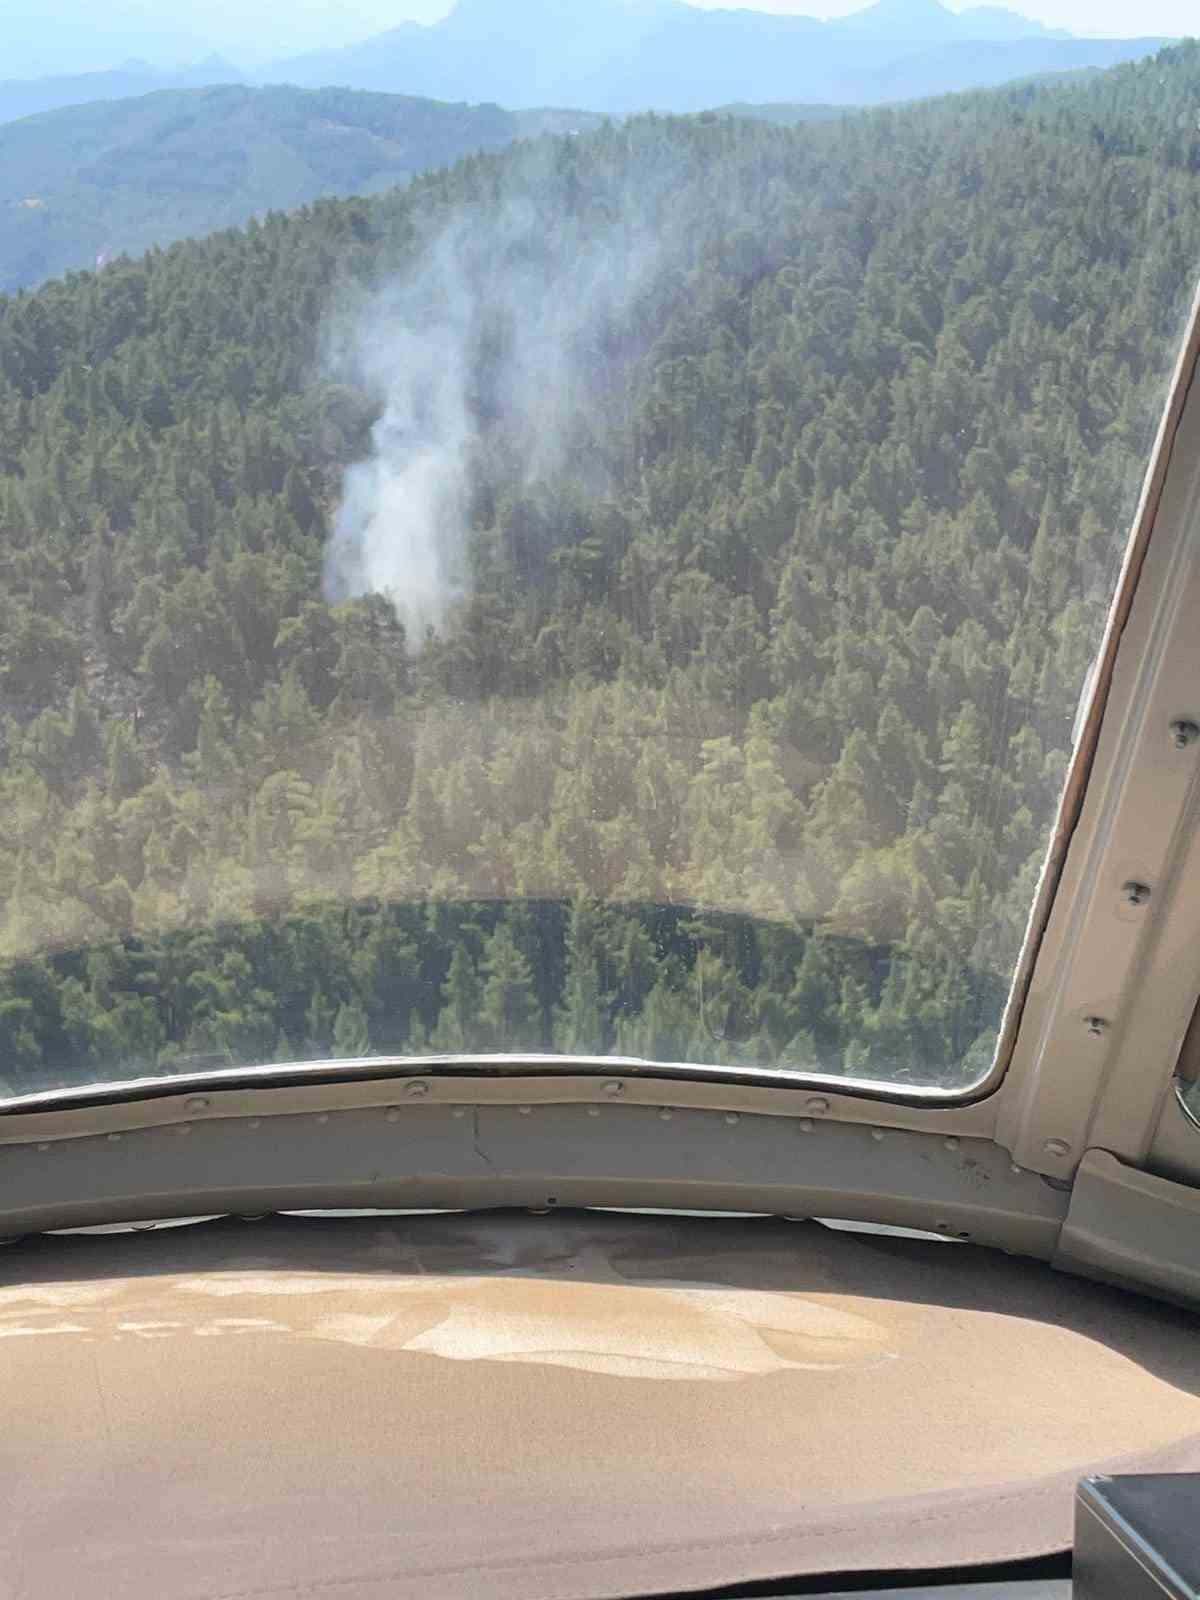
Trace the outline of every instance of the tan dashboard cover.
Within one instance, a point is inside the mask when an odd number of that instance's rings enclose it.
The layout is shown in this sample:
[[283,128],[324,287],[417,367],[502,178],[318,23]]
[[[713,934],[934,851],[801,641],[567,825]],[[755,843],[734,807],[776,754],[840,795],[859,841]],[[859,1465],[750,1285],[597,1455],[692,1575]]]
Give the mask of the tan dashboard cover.
[[591,1600],[817,1572],[942,1565],[1046,1553],[1069,1544],[1073,1480],[1089,1469],[1200,1469],[1200,1338],[1189,1314],[975,1248],[832,1232],[815,1223],[636,1216],[498,1215],[210,1223],[186,1230],[26,1241],[0,1256],[0,1595],[6,1600],[261,1600],[302,1595],[317,1600]]

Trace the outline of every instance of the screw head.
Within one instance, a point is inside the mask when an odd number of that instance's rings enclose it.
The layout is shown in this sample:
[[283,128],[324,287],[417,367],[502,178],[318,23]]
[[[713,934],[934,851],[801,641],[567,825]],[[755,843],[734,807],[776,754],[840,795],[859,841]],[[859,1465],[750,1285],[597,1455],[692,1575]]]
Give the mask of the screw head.
[[186,1103],[186,1110],[190,1113],[198,1113],[208,1109],[210,1103],[208,1099],[203,1097],[195,1097],[190,1099]]
[[959,1149],[959,1139],[955,1136],[947,1136],[944,1141],[945,1148],[952,1151]]
[[1069,1142],[1060,1138],[1053,1138],[1046,1140],[1043,1147],[1047,1154],[1059,1158],[1069,1155],[1071,1149]]
[[798,1123],[798,1127],[800,1132],[805,1134],[810,1133],[813,1129],[814,1124],[810,1118],[801,1118]]
[[1110,1025],[1107,1019],[1102,1017],[1093,1015],[1094,1016],[1086,1016],[1083,1020],[1084,1025],[1090,1035],[1094,1037],[1101,1037],[1108,1029]]
[[1170,732],[1175,748],[1182,750],[1187,748],[1200,738],[1200,726],[1195,722],[1189,719],[1175,719],[1170,725]]
[[604,1083],[603,1090],[605,1095],[614,1098],[621,1096],[624,1091],[624,1085],[618,1081],[615,1080]]
[[429,1092],[429,1084],[421,1080],[413,1080],[405,1086],[405,1095],[409,1098],[425,1098]]
[[828,1112],[829,1108],[829,1101],[822,1097],[811,1097],[806,1104],[806,1109],[811,1112],[819,1115]]
[[724,1119],[727,1124],[732,1126],[738,1124],[740,1120],[739,1114],[735,1113],[727,1113]]
[[1121,892],[1123,898],[1127,904],[1133,907],[1140,907],[1147,903],[1152,895],[1152,889],[1148,884],[1135,880],[1130,880],[1123,884]]

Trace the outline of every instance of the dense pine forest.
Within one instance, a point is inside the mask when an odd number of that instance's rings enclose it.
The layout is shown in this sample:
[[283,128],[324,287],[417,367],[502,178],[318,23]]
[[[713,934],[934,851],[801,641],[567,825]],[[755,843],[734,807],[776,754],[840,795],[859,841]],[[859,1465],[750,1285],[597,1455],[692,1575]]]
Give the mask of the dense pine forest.
[[[1200,258],[1200,47],[1188,45],[1082,83],[981,93],[791,129],[727,117],[634,122],[476,157],[392,195],[316,205],[0,301],[0,1076],[13,1092],[207,1061],[494,1049],[615,1052],[959,1085],[987,1067],[1061,784],[1073,727]],[[462,443],[462,568],[443,616],[417,628],[405,596],[330,589],[328,553],[352,468],[380,449],[381,389],[332,354],[342,329],[385,312],[445,228],[485,236],[497,217],[523,283],[571,284],[571,264],[606,257],[629,284],[562,336],[580,343],[543,451],[538,413],[504,404],[505,301],[492,308],[478,262]]]

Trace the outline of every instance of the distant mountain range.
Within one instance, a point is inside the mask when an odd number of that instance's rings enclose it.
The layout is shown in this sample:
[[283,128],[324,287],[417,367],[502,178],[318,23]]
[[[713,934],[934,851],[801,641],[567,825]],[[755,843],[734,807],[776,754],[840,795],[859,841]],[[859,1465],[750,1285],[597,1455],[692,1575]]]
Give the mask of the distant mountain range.
[[[746,11],[703,11],[675,0],[461,0],[444,21],[427,27],[410,23],[351,48],[280,63],[267,86],[235,82],[237,70],[219,57],[167,75],[135,60],[104,72],[0,84],[0,291],[26,286],[65,271],[300,205],[324,195],[373,192],[529,133],[589,129],[603,117],[648,108],[692,114],[714,108],[788,124],[844,114],[847,108],[1110,65],[1153,51],[1163,40],[1082,40],[1056,34],[1011,11],[989,6],[954,14],[936,0],[882,0],[838,22]],[[574,105],[588,111],[548,112],[537,107]]]
[[81,106],[89,102],[109,101],[144,95],[155,91],[180,90],[241,81],[241,73],[227,61],[215,56],[189,67],[165,73],[143,61],[129,60],[111,70],[25,79],[0,79],[0,124],[67,106]]
[[477,151],[497,149],[524,135],[587,130],[602,120],[586,113],[543,111],[510,112],[494,105],[464,105],[351,91],[229,86],[148,95],[57,110],[0,127],[0,292],[24,287],[67,270],[245,221],[255,214],[296,207],[323,195],[378,192]]
[[351,47],[281,60],[258,77],[312,86],[330,84],[451,99],[492,100],[515,107],[565,103],[618,114],[647,109],[689,112],[728,102],[872,104],[1000,83],[1012,78],[1114,65],[1157,50],[1165,39],[1100,40],[1072,38],[1003,8],[987,6],[956,13],[934,0],[881,0],[848,17],[832,21],[743,10],[702,10],[678,0],[461,0],[445,19],[427,27],[410,22]]
[[[743,10],[701,10],[680,0],[460,0],[447,17],[431,26],[410,22],[351,46],[283,59],[253,73],[253,82],[316,88],[335,86],[455,102],[491,102],[519,109],[564,104],[617,115],[647,109],[688,113],[727,103],[810,105],[880,104],[1061,72],[1108,67],[1152,52],[1168,41],[1155,36],[1123,40],[1074,38],[1007,9],[985,5],[954,13],[937,0],[881,0],[837,21]],[[247,81],[237,67],[218,55],[169,73],[134,59],[105,72],[0,81],[0,123],[58,108],[149,93]]]

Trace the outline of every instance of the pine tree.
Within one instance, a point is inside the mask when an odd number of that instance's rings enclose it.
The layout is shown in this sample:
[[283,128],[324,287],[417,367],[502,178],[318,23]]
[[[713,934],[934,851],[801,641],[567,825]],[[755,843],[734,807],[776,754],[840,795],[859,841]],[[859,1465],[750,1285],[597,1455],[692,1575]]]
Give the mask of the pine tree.
[[481,965],[484,977],[480,1014],[485,1036],[491,1049],[506,1052],[538,1048],[541,1043],[541,1024],[530,964],[517,948],[508,924],[501,922],[487,941]]
[[334,1056],[345,1059],[365,1057],[370,1053],[370,1039],[366,1013],[356,1001],[340,1004],[335,1017],[332,1038]]
[[572,905],[567,937],[567,973],[562,1002],[555,1014],[555,1048],[565,1054],[590,1055],[604,1054],[608,1035],[607,1008],[601,986],[599,965],[595,947],[599,932],[599,913],[594,904],[585,900],[576,900]]
[[[471,956],[466,946],[461,942],[455,945],[442,995],[441,1011],[429,1041],[430,1048],[434,1053],[461,1054],[478,1047],[485,1041],[481,1013],[482,988]],[[499,1048],[493,1040],[485,1040],[491,1048]]]

